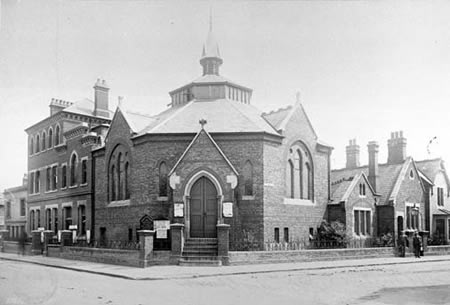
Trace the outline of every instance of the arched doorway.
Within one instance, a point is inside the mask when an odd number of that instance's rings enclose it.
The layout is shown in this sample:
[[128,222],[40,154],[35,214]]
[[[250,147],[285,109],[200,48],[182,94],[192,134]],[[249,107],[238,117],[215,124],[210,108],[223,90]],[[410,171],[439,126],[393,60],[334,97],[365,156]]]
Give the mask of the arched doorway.
[[212,182],[207,178],[203,176],[196,181],[192,187],[190,193],[190,236],[200,238],[215,238],[217,235],[216,229],[217,221],[217,213],[218,207],[217,203],[218,197],[216,188]]

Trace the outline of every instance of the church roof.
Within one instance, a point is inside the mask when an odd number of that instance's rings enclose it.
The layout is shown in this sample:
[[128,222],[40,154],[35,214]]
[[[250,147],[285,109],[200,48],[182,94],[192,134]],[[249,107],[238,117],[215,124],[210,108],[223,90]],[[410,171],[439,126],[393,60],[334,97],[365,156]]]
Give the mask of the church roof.
[[140,135],[144,134],[177,133],[198,133],[198,123],[199,119],[205,119],[208,123],[208,133],[214,133],[263,132],[274,135],[279,135],[277,131],[263,118],[260,111],[251,105],[226,99],[219,99],[208,101],[193,101],[178,107],[172,107],[158,115],[153,117],[149,125],[139,132]]
[[272,126],[273,126],[278,130],[289,114],[290,114],[293,107],[291,105],[285,108],[281,108],[277,110],[269,112],[270,113],[263,113],[263,117],[270,122]]

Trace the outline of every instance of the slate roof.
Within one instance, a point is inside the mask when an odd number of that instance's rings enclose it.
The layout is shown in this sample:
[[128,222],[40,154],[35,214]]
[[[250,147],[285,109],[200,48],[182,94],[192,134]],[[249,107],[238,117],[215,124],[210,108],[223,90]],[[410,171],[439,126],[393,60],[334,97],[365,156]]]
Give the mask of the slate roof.
[[[405,162],[398,164],[379,164],[379,184],[380,184],[377,188],[376,193],[380,195],[380,202],[383,204],[387,204],[393,198],[391,197],[396,195],[394,191],[395,187],[401,182],[400,175],[402,169],[408,165],[413,159],[409,158]],[[355,177],[362,172],[368,177],[368,165],[360,167],[353,169],[340,169],[331,171],[331,182],[333,183],[353,177]]]
[[[76,114],[91,116],[95,116],[94,111],[95,107],[95,103],[91,100],[86,98],[75,102],[70,106],[63,109],[62,111],[71,113]],[[113,112],[109,110],[109,112],[112,116]],[[102,116],[97,116],[100,117]]]
[[268,113],[263,113],[263,117],[273,126],[278,130],[283,122],[290,113],[293,107],[289,106],[285,108],[281,108],[275,111],[272,111]]
[[354,178],[350,178],[347,180],[343,180],[332,184],[331,189],[332,197],[331,195],[332,203],[337,204],[343,201],[342,199],[347,191],[350,187],[355,179]]
[[163,134],[197,133],[200,127],[199,120],[204,119],[208,121],[204,128],[210,133],[261,132],[279,136],[278,132],[261,116],[261,111],[251,105],[226,99],[219,99],[208,101],[192,101],[178,107],[172,107],[158,115],[154,116],[149,124],[142,130],[138,133],[139,135],[148,134]]
[[434,159],[424,160],[418,161],[416,162],[417,168],[428,178],[432,181],[434,182],[434,180],[437,174],[441,171],[441,167],[442,159],[438,158]]

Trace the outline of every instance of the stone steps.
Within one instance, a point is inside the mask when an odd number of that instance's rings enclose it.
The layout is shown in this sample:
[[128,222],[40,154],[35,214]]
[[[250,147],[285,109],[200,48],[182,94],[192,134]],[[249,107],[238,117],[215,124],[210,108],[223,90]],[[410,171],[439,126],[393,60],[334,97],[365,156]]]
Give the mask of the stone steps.
[[217,256],[218,251],[217,238],[190,238],[186,240],[182,254],[182,256],[179,261],[179,265],[184,266],[221,266],[222,264],[221,260]]

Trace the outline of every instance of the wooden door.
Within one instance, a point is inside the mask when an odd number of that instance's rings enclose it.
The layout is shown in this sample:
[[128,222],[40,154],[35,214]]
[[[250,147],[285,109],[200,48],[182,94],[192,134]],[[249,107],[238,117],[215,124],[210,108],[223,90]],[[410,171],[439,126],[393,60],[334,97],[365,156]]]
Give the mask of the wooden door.
[[191,190],[190,199],[190,236],[193,237],[205,238],[210,237],[216,237],[217,211],[217,192],[213,183],[207,177],[202,177],[195,182]]

